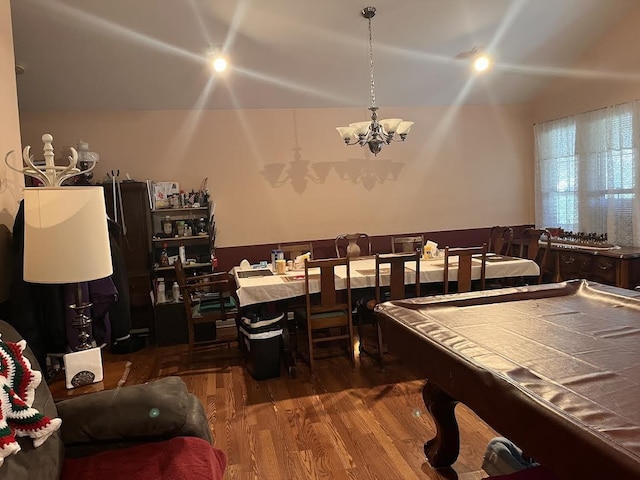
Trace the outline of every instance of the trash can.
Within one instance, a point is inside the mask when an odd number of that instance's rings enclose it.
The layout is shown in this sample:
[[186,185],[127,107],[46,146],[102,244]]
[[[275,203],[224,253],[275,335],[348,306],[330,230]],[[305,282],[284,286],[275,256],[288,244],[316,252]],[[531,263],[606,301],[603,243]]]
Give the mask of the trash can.
[[268,314],[248,313],[241,317],[240,332],[245,358],[247,370],[255,380],[265,380],[280,377],[280,363],[281,340],[283,331],[282,324],[285,320],[285,313]]

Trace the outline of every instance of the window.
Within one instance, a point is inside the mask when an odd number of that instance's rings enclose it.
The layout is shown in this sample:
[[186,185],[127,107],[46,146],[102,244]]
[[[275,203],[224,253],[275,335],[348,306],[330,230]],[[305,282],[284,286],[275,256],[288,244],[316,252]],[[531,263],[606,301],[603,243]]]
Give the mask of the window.
[[560,227],[565,230],[607,234],[610,242],[620,245],[640,246],[640,210],[638,141],[633,139],[640,137],[640,119],[638,101],[541,124],[535,126],[536,154],[536,224],[541,227]]

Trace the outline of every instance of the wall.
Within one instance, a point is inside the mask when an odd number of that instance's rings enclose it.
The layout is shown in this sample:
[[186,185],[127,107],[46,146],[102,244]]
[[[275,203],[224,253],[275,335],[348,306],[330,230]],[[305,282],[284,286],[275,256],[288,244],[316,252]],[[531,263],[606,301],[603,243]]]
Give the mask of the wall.
[[637,52],[640,41],[640,6],[631,12],[593,47],[588,50],[580,61],[573,68],[573,75],[553,80],[549,85],[532,103],[532,119],[534,123],[563,117],[634,100],[640,99],[640,57]]
[[52,133],[57,157],[81,139],[90,142],[90,148],[101,155],[95,178],[100,180],[113,168],[137,180],[175,180],[185,189],[197,188],[205,177],[216,204],[217,245],[222,247],[329,238],[345,232],[365,232],[371,235],[484,227],[496,224],[525,224],[533,220],[531,151],[532,139],[528,108],[521,106],[482,106],[410,108],[382,108],[382,117],[399,117],[416,121],[407,142],[386,146],[377,158],[358,146],[345,147],[333,127],[367,119],[366,109],[155,111],[99,112],[21,112],[23,142],[32,146],[32,152],[41,152],[41,134]]
[[23,176],[7,168],[4,161],[5,156],[8,151],[13,150],[17,153],[14,160],[16,166],[21,166],[20,153],[20,130],[18,112],[16,88],[15,67],[10,10],[9,2],[3,0],[0,4],[0,106],[0,167],[0,224],[5,225],[11,230],[20,199],[22,198]]

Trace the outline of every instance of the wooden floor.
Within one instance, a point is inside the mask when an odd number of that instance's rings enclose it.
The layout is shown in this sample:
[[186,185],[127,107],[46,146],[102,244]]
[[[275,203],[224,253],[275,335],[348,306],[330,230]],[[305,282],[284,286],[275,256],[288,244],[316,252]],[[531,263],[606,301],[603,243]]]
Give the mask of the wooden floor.
[[257,382],[246,372],[237,346],[200,353],[191,365],[184,346],[145,349],[130,355],[105,355],[105,362],[132,361],[127,385],[178,374],[204,405],[216,445],[226,453],[228,459],[225,480],[246,479],[383,479],[387,480],[430,479],[478,480],[487,476],[481,469],[482,456],[489,440],[497,435],[462,404],[457,406],[457,413],[461,434],[461,453],[452,470],[434,471],[425,460],[422,444],[434,435],[434,427],[420,395],[424,381],[392,357],[383,372],[368,358],[358,359],[354,371],[346,357],[337,357],[316,361],[315,375],[311,377],[306,364],[298,363],[298,377],[292,381],[284,371],[280,378]]

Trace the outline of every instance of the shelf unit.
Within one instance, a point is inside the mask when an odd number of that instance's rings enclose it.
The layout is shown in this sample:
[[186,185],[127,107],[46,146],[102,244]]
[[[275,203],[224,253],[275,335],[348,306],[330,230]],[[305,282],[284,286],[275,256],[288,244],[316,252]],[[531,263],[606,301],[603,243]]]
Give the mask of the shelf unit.
[[[161,254],[166,245],[167,252],[170,260],[179,256],[179,247],[184,245],[186,258],[185,269],[194,275],[202,274],[211,272],[211,256],[214,245],[214,224],[211,205],[197,207],[161,208],[151,210],[151,220],[153,235],[151,239],[152,249],[152,263],[151,268],[155,293],[157,299],[157,285],[159,277],[164,279],[166,293],[168,304],[176,300],[171,298],[170,293],[172,284],[175,279],[175,271],[173,265],[161,266]],[[189,228],[193,231],[191,235],[183,235]],[[165,229],[165,224],[170,225],[170,229]]]

